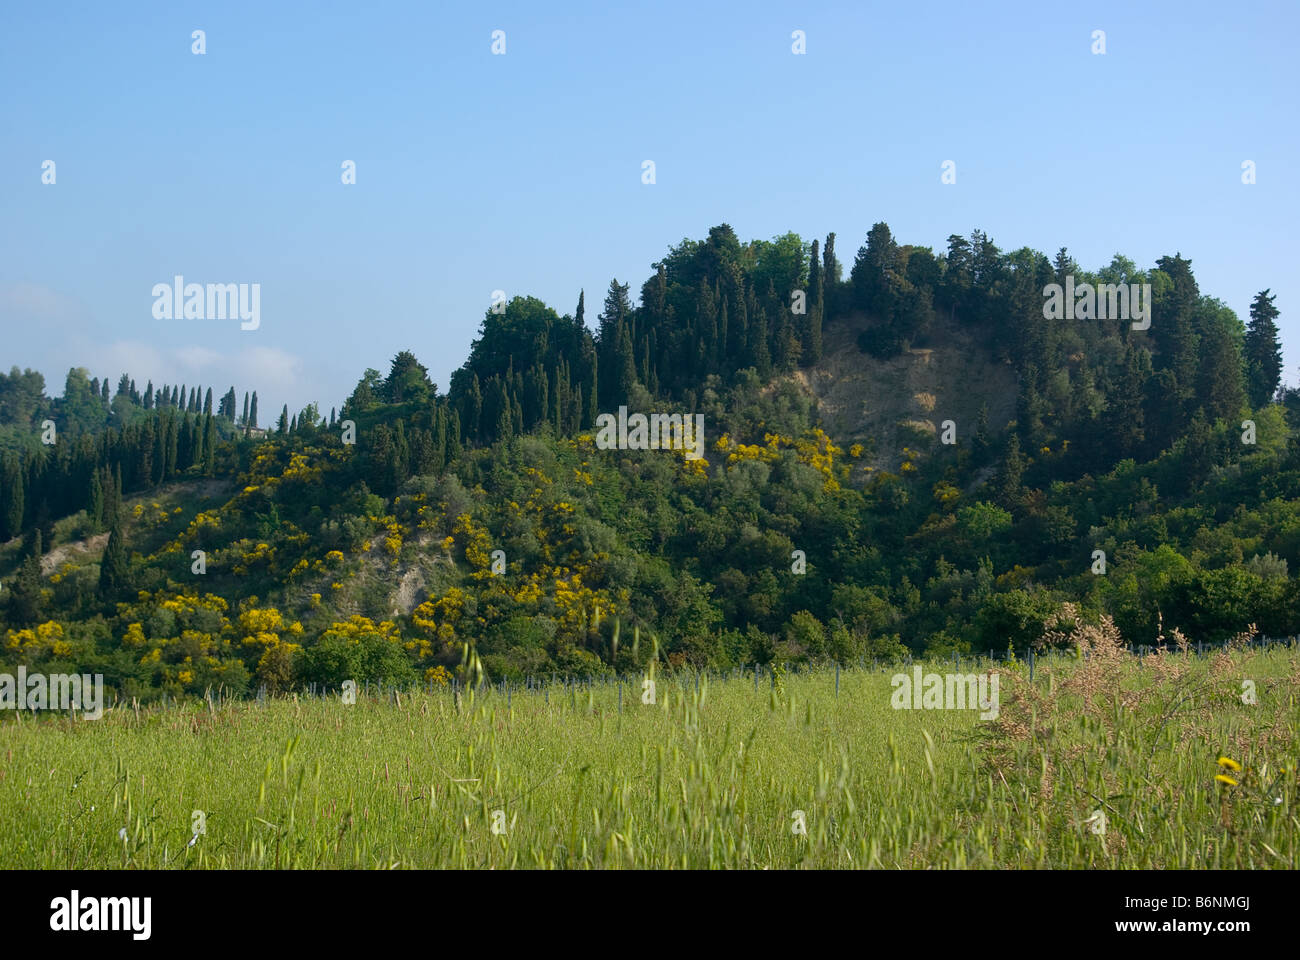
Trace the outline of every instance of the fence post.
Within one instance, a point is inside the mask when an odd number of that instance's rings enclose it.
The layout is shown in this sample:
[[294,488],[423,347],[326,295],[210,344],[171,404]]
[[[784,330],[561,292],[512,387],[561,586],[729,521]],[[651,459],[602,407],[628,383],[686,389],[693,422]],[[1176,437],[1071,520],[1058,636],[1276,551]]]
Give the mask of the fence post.
[[1032,646],[1029,651],[1029,679],[1031,684],[1034,678],[1035,662],[1035,653]]
[[840,666],[837,660],[836,662],[835,669],[835,689],[836,695],[838,698],[840,683]]

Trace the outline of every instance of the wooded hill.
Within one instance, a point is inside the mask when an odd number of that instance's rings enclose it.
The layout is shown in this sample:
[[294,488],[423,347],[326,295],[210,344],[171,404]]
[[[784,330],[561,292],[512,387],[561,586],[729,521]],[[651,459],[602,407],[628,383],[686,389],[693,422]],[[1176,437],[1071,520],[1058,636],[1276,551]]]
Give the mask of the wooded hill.
[[[1248,324],[1198,288],[1189,260],[1175,253],[1144,271],[1120,255],[1096,273],[1025,248],[1004,254],[984,233],[950,237],[946,251],[897,244],[885,224],[873,226],[845,278],[832,235],[807,245],[795,234],[742,244],[726,224],[671,248],[631,302],[628,284],[612,282],[591,328],[582,293],[571,316],[524,296],[491,311],[445,394],[410,351],[365,374],[337,412],[281,410],[276,429],[257,437],[255,400],[229,389],[213,412],[211,388],[137,388],[123,375],[116,390],[76,369],[55,401],[32,371],[0,375],[0,538],[5,662],[94,670],[134,694],[183,691],[370,677],[443,679],[477,661],[491,676],[630,669],[650,655],[652,633],[669,664],[886,657],[908,650],[1024,650],[1067,599],[1093,617],[1110,613],[1133,642],[1152,643],[1176,626],[1190,637],[1217,641],[1252,624],[1275,635],[1300,628],[1300,447],[1300,395],[1282,389],[1275,309],[1267,289],[1254,299]],[[596,417],[625,405],[632,411],[704,414],[707,449],[704,461],[669,451],[598,450],[592,438]],[[1151,284],[1151,327],[1144,332],[1125,321],[1045,319],[1045,285]],[[40,443],[45,419],[56,424],[56,443]],[[504,551],[505,573],[492,572],[495,550]]]

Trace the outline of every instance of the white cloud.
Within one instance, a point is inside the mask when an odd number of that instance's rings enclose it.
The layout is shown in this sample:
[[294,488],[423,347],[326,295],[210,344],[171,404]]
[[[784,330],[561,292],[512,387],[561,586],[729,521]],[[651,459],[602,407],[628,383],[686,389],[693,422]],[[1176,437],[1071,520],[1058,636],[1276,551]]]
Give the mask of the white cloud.
[[81,301],[41,285],[25,283],[0,286],[0,314],[6,321],[37,326],[46,332],[75,324],[88,316],[88,311]]

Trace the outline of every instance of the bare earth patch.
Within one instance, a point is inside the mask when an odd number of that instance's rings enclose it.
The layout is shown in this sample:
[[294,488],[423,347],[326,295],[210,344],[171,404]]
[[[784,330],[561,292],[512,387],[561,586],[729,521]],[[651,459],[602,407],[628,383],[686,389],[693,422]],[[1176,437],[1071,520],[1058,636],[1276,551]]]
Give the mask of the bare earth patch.
[[792,376],[815,396],[826,432],[842,447],[875,439],[875,451],[863,460],[876,470],[898,471],[910,429],[935,434],[944,419],[955,422],[957,443],[967,443],[973,438],[982,404],[987,404],[990,434],[999,434],[1014,416],[1018,381],[1010,365],[996,362],[976,335],[936,318],[931,347],[914,349],[888,361],[879,360],[857,349],[857,337],[867,326],[865,316],[852,315],[837,320],[824,331],[824,359],[811,369],[799,370]]

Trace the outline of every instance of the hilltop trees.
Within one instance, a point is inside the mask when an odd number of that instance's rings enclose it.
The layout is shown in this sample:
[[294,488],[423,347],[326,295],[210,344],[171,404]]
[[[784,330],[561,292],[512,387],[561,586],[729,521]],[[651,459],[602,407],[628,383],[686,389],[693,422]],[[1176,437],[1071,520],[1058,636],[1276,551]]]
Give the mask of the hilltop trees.
[[381,393],[384,400],[389,403],[426,402],[436,394],[436,385],[430,381],[427,370],[410,351],[403,351],[394,356],[388,377],[382,384]]

